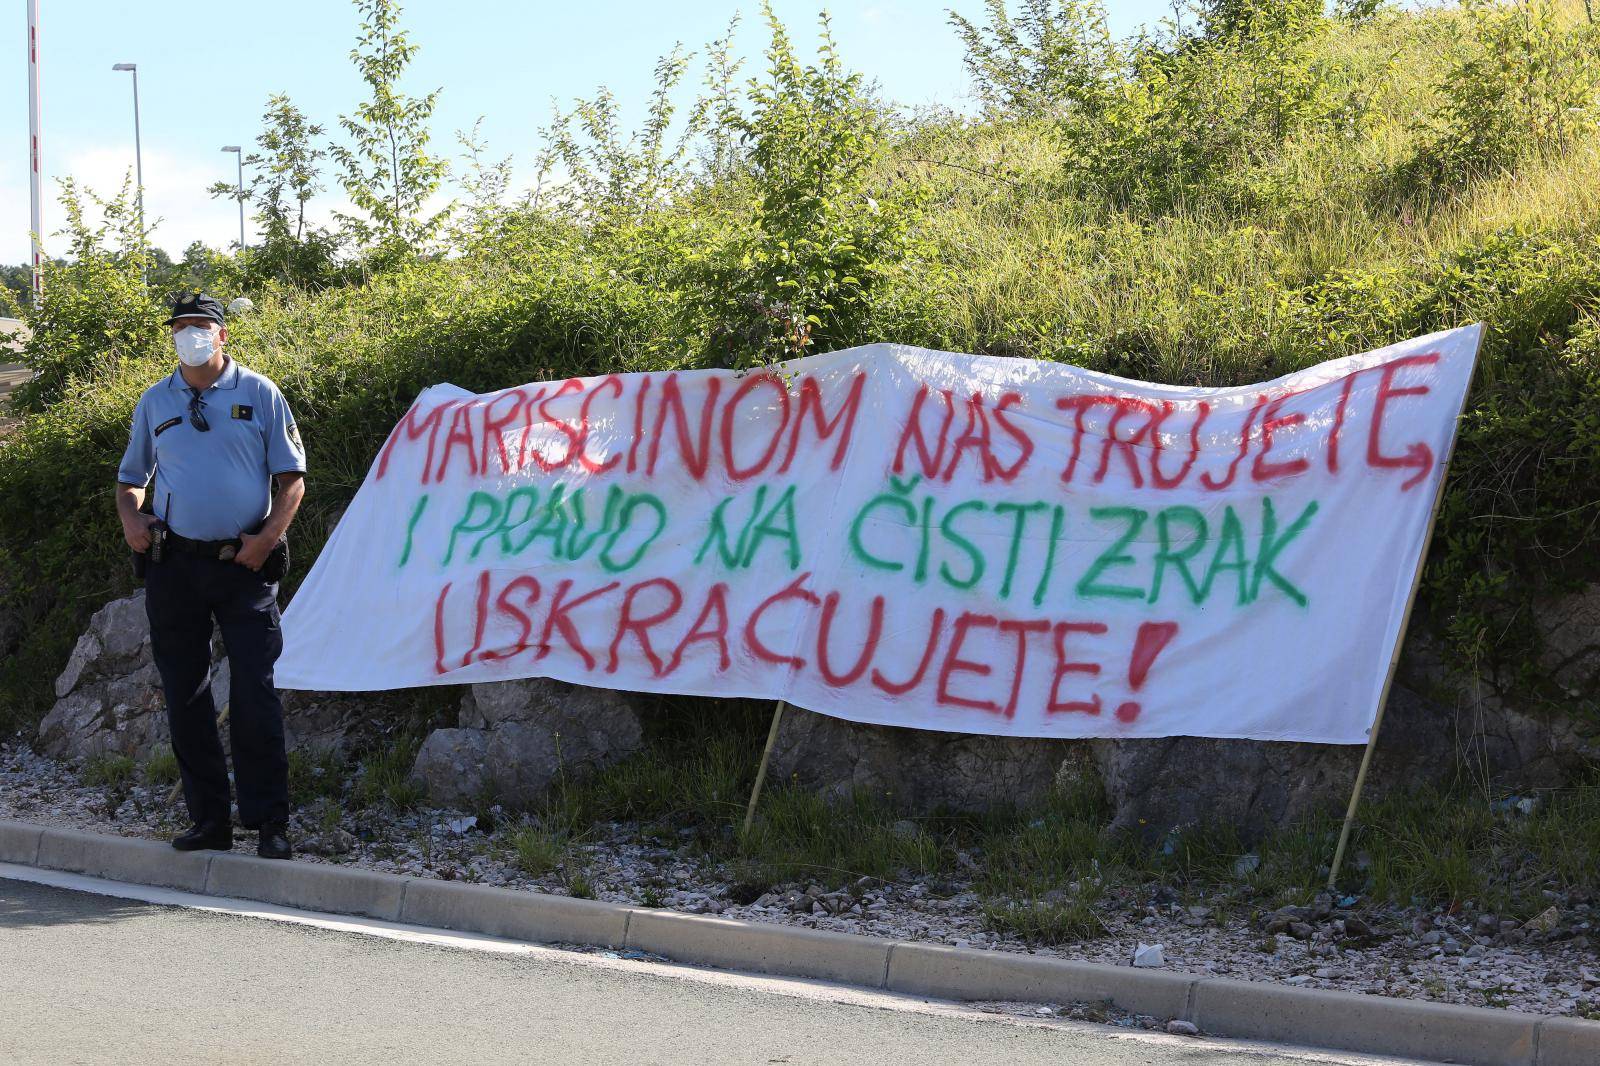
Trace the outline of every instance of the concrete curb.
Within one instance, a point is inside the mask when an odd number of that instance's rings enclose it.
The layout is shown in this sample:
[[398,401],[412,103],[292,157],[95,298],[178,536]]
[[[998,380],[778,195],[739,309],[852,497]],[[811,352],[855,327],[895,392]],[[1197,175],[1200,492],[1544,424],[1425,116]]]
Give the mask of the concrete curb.
[[777,975],[808,977],[883,989],[889,961],[890,941],[857,935],[663,911],[638,909],[633,912],[628,929],[627,946],[687,963]]
[[472,884],[406,877],[326,864],[279,862],[219,852],[177,853],[164,843],[107,836],[0,820],[0,862],[62,870],[110,879],[517,939],[634,948],[692,964],[848,983],[905,994],[955,1000],[1011,1000],[1065,1003],[1107,1000],[1126,1011],[1193,1022],[1210,1035],[1491,1066],[1593,1066],[1600,1061],[1600,1023],[1460,1006],[910,942],[639,908]]
[[429,879],[408,879],[399,920],[404,923],[532,941],[575,943],[617,948],[625,946],[630,918],[634,912],[627,908],[596,901],[514,891],[487,886]]
[[1160,1018],[1190,1019],[1190,1005],[1195,984],[1207,979],[1184,973],[1066,960],[1048,957],[976,950],[921,943],[894,943],[891,949],[887,988],[902,993],[948,999],[1070,1003],[1108,1000],[1123,1009]]

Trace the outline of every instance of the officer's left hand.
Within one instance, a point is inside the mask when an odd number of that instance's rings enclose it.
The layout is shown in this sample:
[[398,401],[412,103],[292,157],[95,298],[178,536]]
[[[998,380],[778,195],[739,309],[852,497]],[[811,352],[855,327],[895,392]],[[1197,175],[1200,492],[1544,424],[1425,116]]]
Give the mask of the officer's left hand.
[[266,536],[259,534],[240,533],[241,547],[236,553],[233,561],[253,571],[259,571],[268,557],[274,545]]

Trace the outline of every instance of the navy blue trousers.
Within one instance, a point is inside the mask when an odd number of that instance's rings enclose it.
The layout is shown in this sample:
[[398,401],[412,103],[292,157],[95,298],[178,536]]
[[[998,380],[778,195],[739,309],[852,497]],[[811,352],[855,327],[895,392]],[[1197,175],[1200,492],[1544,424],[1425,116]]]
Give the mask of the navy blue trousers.
[[240,564],[171,551],[161,563],[149,565],[146,576],[146,606],[151,628],[153,657],[163,683],[171,735],[189,813],[196,823],[231,821],[229,778],[208,677],[213,619],[221,633],[230,665],[229,726],[240,822],[249,829],[288,821],[287,759],[280,701],[272,674],[283,645],[275,586]]

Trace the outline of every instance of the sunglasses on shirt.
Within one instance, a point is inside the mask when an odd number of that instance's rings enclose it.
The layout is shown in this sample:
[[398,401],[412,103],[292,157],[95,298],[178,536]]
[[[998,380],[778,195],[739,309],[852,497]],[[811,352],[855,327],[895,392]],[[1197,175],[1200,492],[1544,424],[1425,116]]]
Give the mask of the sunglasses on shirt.
[[190,398],[188,411],[190,424],[198,431],[207,432],[211,428],[203,412],[206,403],[201,397],[199,390],[190,387]]

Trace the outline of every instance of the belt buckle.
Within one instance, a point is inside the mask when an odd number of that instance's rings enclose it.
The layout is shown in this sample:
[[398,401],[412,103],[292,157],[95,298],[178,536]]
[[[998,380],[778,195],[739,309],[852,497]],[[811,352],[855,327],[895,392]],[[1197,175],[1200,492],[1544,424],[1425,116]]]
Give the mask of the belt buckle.
[[219,551],[218,555],[219,561],[229,562],[234,560],[238,549],[233,544],[224,544]]

